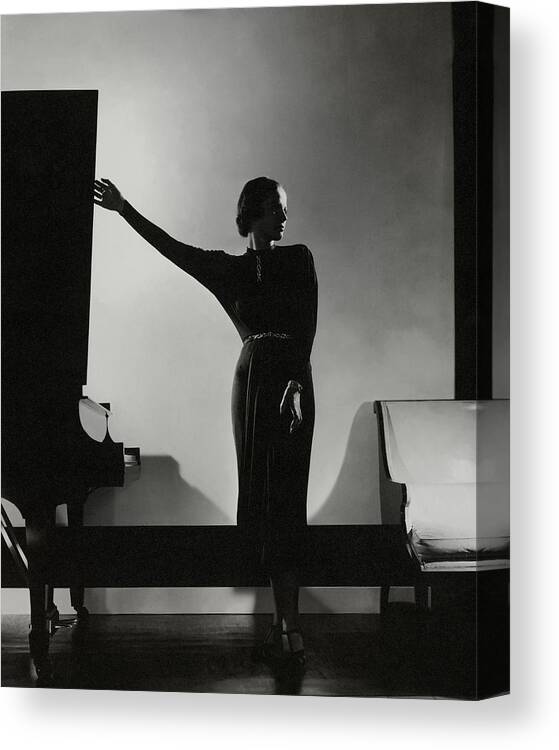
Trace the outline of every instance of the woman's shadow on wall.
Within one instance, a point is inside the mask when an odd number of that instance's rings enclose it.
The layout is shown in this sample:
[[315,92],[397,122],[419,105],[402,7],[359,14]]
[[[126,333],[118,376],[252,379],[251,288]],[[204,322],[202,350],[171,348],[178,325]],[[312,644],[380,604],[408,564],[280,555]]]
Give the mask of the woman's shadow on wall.
[[116,526],[143,525],[211,525],[234,524],[234,520],[229,517],[210,499],[199,489],[185,480],[181,474],[179,464],[171,455],[148,455],[141,457],[141,471],[137,480],[123,487],[105,488],[96,491],[86,503],[84,520],[86,525]]
[[329,494],[320,508],[309,520],[311,524],[323,525],[336,524],[381,524],[381,512],[379,484],[378,445],[378,434],[377,421],[372,402],[365,402],[358,408],[351,425],[345,452],[338,476]]

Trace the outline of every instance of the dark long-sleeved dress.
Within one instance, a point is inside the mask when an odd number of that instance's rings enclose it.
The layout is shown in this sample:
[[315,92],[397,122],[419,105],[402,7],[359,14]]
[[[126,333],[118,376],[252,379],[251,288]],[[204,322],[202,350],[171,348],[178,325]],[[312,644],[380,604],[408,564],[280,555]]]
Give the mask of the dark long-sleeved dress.
[[[262,251],[247,250],[244,255],[236,256],[220,251],[207,251],[178,242],[142,216],[125,201],[122,215],[134,229],[167,258],[201,283],[214,294],[233,322],[243,342],[234,377],[232,396],[232,418],[237,457],[239,485],[237,523],[260,554],[262,563],[268,571],[297,569],[302,559],[304,530],[306,525],[306,500],[315,409],[310,355],[315,334],[317,318],[317,284],[312,255],[305,245],[282,246]],[[302,387],[301,397],[302,425],[290,435],[291,414],[280,415],[280,403],[289,380],[296,380]]]

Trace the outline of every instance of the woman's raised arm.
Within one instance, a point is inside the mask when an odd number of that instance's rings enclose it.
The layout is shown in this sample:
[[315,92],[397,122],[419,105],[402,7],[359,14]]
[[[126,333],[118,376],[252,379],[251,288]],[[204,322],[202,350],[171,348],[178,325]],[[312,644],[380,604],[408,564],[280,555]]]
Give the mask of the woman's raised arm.
[[142,215],[125,200],[119,190],[110,180],[104,178],[94,182],[94,203],[106,209],[118,212],[133,229],[165,257],[213,291],[217,282],[223,280],[227,270],[226,265],[227,254],[221,251],[209,251],[183,243],[175,239],[162,229],[147,219]]

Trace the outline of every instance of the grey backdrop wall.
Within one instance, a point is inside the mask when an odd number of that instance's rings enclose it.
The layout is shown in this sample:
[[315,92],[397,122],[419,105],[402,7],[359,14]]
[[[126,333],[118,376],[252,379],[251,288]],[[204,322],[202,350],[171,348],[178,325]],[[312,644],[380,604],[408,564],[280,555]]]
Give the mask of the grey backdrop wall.
[[[287,189],[290,215],[284,243],[304,242],[313,250],[319,279],[319,326],[313,357],[317,403],[317,418],[309,492],[309,520],[320,523],[379,523],[375,470],[376,438],[370,403],[377,398],[453,398],[453,285],[451,31],[449,4],[401,5],[280,8],[4,17],[2,27],[2,84],[4,89],[90,88],[99,90],[98,176],[111,178],[138,209],[179,239],[204,247],[244,253],[244,242],[234,231],[235,202],[245,180],[264,173],[281,181]],[[235,523],[236,469],[229,405],[232,375],[240,345],[236,332],[212,296],[135,236],[118,216],[95,209],[88,396],[113,403],[112,435],[140,448],[144,457],[143,479],[128,490],[103,490],[87,505],[87,524],[190,524]]]

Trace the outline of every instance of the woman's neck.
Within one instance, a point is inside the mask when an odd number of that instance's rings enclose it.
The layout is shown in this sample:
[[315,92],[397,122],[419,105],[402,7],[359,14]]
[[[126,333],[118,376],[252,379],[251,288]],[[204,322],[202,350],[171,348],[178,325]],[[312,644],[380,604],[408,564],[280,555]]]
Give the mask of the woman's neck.
[[252,250],[257,251],[263,251],[275,248],[275,240],[267,240],[261,237],[256,236],[251,232],[248,237],[248,243],[247,247]]

